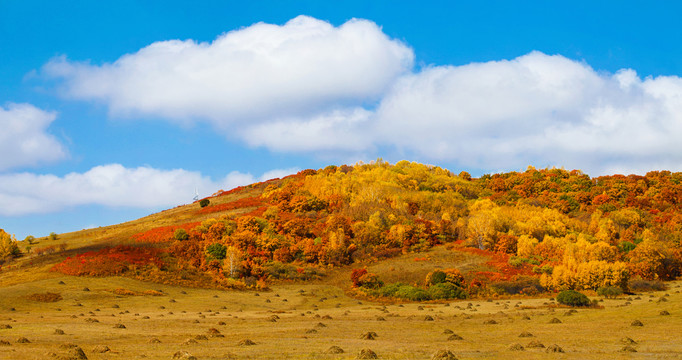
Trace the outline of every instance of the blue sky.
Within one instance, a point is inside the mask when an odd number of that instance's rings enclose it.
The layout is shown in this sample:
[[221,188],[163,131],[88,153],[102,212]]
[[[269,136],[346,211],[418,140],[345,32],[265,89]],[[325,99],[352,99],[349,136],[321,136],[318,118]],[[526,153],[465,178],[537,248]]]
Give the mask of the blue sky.
[[682,6],[672,2],[576,1],[560,5],[544,1],[423,1],[415,3],[388,1],[345,1],[341,4],[319,1],[143,1],[58,1],[0,0],[0,227],[22,239],[29,234],[39,236],[122,222],[191,201],[195,187],[202,194],[310,168],[382,158],[391,162],[408,159],[475,174],[551,166],[581,169],[591,175],[682,169],[682,30],[678,17]]

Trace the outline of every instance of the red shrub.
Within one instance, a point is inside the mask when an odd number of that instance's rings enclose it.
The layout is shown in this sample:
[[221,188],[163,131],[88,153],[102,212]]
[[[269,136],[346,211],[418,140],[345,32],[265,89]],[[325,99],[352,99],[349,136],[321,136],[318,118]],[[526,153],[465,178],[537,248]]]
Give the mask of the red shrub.
[[60,263],[55,265],[51,270],[74,276],[103,276],[120,275],[126,272],[130,266],[142,266],[153,265],[160,268],[164,265],[158,256],[163,250],[153,248],[125,246],[120,245],[113,248],[107,248],[97,251],[93,251],[80,254],[74,257],[69,257]]
[[264,203],[260,196],[253,197],[248,197],[237,200],[227,203],[204,207],[197,211],[198,214],[205,214],[226,211],[237,209],[243,209],[247,208],[260,207],[264,205]]
[[154,228],[141,233],[135,234],[131,237],[138,242],[152,243],[169,242],[174,240],[174,234],[177,229],[183,229],[189,232],[193,228],[201,224],[198,222],[188,223],[179,225],[165,226]]

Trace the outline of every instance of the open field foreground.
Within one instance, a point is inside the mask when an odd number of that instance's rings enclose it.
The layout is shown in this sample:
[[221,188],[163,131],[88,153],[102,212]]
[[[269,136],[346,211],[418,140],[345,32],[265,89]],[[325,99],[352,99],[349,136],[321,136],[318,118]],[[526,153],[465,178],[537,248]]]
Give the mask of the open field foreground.
[[[339,289],[328,285],[277,285],[267,292],[207,290],[151,284],[125,278],[57,277],[0,288],[0,359],[77,359],[80,353],[68,344],[79,346],[88,359],[167,359],[178,358],[217,359],[355,359],[363,349],[371,349],[381,359],[430,359],[440,350],[449,350],[459,359],[682,359],[682,287],[680,282],[671,282],[667,291],[638,294],[602,300],[603,309],[571,309],[557,306],[546,297],[538,299],[464,300],[445,303],[412,303],[384,305],[350,298]],[[29,299],[29,295],[46,292],[59,293],[63,299],[53,302],[42,302]],[[564,352],[548,352],[548,348],[556,344]],[[329,353],[332,346],[340,348],[344,353]],[[644,326],[632,326],[638,319]]]

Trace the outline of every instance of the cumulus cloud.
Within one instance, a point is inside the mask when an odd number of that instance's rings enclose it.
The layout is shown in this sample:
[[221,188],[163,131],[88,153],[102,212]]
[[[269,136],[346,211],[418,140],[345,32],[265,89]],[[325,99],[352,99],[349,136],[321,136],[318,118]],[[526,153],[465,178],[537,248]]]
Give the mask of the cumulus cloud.
[[43,67],[42,74],[56,79],[66,97],[104,102],[114,116],[155,116],[178,122],[208,121],[227,135],[255,147],[265,147],[276,152],[335,154],[341,159],[360,154],[392,157],[388,150],[405,157],[490,171],[523,169],[528,165],[577,167],[593,175],[614,172],[642,172],[656,167],[682,171],[682,80],[678,76],[641,77],[628,68],[610,74],[591,68],[588,64],[561,56],[533,52],[516,58],[454,66],[431,66],[414,70],[414,53],[407,45],[389,37],[372,21],[355,19],[337,27],[319,20],[301,15],[281,26],[261,23],[221,35],[211,43],[178,40],[157,42],[108,64],[96,65],[57,57]]
[[368,101],[378,100],[396,77],[412,68],[414,56],[412,50],[399,41],[391,39],[372,21],[353,19],[338,27],[307,16],[299,16],[281,26],[261,23],[223,34],[210,43],[174,40],[156,42],[132,54],[124,55],[114,62],[99,66],[81,62],[72,62],[63,57],[54,59],[43,67],[42,72],[45,76],[62,79],[64,95],[77,99],[91,99],[105,102],[114,115],[152,115],[182,121],[199,118],[209,120],[222,129],[234,124],[250,124],[272,118],[306,116],[326,111],[341,104],[362,104]]
[[432,67],[403,78],[388,92],[377,109],[373,122],[376,141],[433,159],[454,161],[461,165],[484,169],[520,169],[530,164],[563,166],[583,169],[595,174],[610,172],[640,172],[654,168],[682,169],[682,79],[674,76],[640,79],[633,70],[624,69],[614,74],[599,73],[586,64],[555,55],[534,52],[515,59],[457,66]]
[[[11,216],[55,212],[69,207],[92,204],[113,207],[146,208],[154,208],[162,206],[173,206],[190,202],[195,188],[200,189],[203,195],[208,195],[220,189],[228,190],[237,186],[253,183],[255,177],[249,173],[231,172],[222,179],[215,181],[199,173],[180,169],[163,170],[147,167],[127,168],[119,164],[111,164],[95,167],[83,173],[71,173],[61,177],[53,175],[43,175],[24,173],[0,175],[0,215]],[[267,171],[261,178],[291,174],[293,169]]]
[[67,153],[62,144],[52,135],[47,132],[47,128],[56,118],[56,113],[44,111],[29,104],[19,104],[9,103],[6,108],[0,107],[0,171],[15,167],[32,166],[42,163],[48,163],[60,160],[66,157]]

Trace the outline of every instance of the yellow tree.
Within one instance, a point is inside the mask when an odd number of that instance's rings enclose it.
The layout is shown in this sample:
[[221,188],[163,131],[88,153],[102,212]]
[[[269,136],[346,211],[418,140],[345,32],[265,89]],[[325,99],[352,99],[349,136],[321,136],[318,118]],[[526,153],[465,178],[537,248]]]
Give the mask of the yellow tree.
[[7,233],[2,229],[0,229],[0,260],[3,260],[9,257],[19,255],[20,251],[18,247],[17,242],[14,236]]
[[233,278],[238,265],[241,259],[242,255],[241,251],[237,247],[233,246],[228,246],[226,249],[226,255],[224,263],[224,266],[227,267],[230,273],[230,277]]

